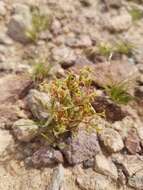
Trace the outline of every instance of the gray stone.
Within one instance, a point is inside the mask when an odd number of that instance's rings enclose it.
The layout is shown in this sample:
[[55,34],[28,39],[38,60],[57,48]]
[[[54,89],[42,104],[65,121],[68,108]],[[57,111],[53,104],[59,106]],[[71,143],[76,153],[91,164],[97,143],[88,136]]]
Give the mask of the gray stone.
[[[58,76],[62,77],[65,76],[65,72],[63,68],[62,68],[60,64],[56,63],[55,63],[51,68],[48,74],[49,76],[54,78],[56,76],[60,77]],[[68,65],[68,61],[66,64]],[[70,62],[69,61],[69,63],[70,63]]]
[[106,128],[102,130],[99,135],[100,141],[102,142],[109,152],[117,152],[123,149],[124,146],[123,141],[119,133],[113,129],[111,128]]
[[30,41],[29,37],[28,39],[27,31],[31,29],[32,25],[32,16],[28,7],[27,9],[21,12],[20,11],[16,11],[19,13],[13,15],[10,20],[8,24],[8,30],[7,32],[10,37],[16,41],[23,43],[26,43]]
[[130,14],[128,12],[124,11],[119,15],[107,15],[103,18],[106,18],[104,22],[105,23],[104,26],[106,28],[110,31],[113,32],[122,32],[127,30],[131,27],[132,23],[132,18]]
[[49,109],[51,105],[50,100],[51,100],[49,95],[46,93],[40,92],[34,89],[32,89],[31,91],[30,89],[29,95],[28,93],[27,100],[28,106],[32,113],[35,118],[41,120],[47,120],[50,116]]
[[91,133],[86,131],[87,130],[80,128],[76,136],[68,139],[69,141],[65,147],[62,150],[69,164],[73,164],[71,165],[77,164],[89,159],[93,158],[100,150],[100,148],[98,143],[97,136],[96,132]]
[[57,47],[52,50],[53,58],[53,59],[59,63],[61,63],[63,65],[68,67],[69,66],[73,65],[76,59],[76,56],[73,50],[67,47],[63,46],[59,47],[57,49]]
[[17,139],[18,140],[24,142],[28,142],[30,141],[37,135],[38,131],[38,127],[32,120],[26,119],[21,119],[19,120],[18,120],[14,123],[12,129],[13,127],[13,132],[15,136]]
[[49,188],[46,190],[60,190],[61,189],[64,178],[64,169],[62,165],[60,163],[56,169],[55,167],[53,174],[51,184]]
[[14,3],[13,6],[13,14],[27,16],[29,14],[30,10],[29,6],[25,5],[27,4],[18,3]]
[[84,168],[93,168],[95,164],[94,163],[94,158],[88,160],[85,160],[83,163]]
[[92,45],[92,41],[90,37],[87,35],[81,35],[77,38],[73,37],[69,37],[66,41],[65,44],[73,48],[83,48],[90,47]]
[[99,154],[95,156],[95,171],[97,171],[97,172],[110,177],[115,180],[117,180],[118,176],[118,174],[117,169],[115,165],[111,160],[107,158],[102,154]]
[[47,147],[43,147],[41,148],[34,153],[31,158],[31,161],[34,167],[43,167],[59,163],[63,163],[64,161],[62,153],[60,151],[52,149],[52,148]]
[[137,123],[137,122],[132,119],[132,117],[128,116],[125,117],[125,118],[120,121],[117,121],[112,124],[112,128],[119,132],[119,133],[122,137],[124,139],[128,137],[128,134],[130,130],[135,128]]

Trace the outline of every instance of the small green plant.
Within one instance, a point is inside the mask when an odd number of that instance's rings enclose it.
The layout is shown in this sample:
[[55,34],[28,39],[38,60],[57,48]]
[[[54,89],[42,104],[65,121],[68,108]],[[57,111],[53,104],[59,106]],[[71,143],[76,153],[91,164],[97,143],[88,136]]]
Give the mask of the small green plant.
[[124,83],[118,83],[105,87],[105,90],[107,94],[110,98],[113,101],[118,104],[122,104],[127,105],[132,99],[133,101],[133,96],[132,96],[128,93],[128,89],[126,84]]
[[44,133],[44,137],[46,134],[47,138],[50,138],[57,139],[67,132],[75,132],[77,129],[78,124],[83,121],[84,121],[85,118],[92,116],[96,113],[93,107],[91,102],[93,101],[96,95],[94,88],[91,88],[91,80],[88,69],[85,69],[81,71],[79,76],[76,75],[72,73],[69,73],[66,78],[58,79],[51,81],[51,83],[43,83],[40,88],[42,92],[43,91],[51,95],[51,116],[50,122],[48,121],[45,123],[46,133]]
[[100,55],[105,57],[109,59],[111,59],[109,58],[113,56],[112,55],[122,54],[124,55],[131,56],[133,53],[135,46],[133,44],[126,41],[123,41],[121,40],[117,42],[112,45],[108,43],[109,44],[105,43],[100,43],[97,47],[93,47],[85,49],[84,53],[85,53],[88,58],[92,60],[96,58],[97,55]]
[[46,15],[42,14],[38,8],[36,7],[35,9],[35,6],[32,10],[32,25],[30,29],[26,31],[26,36],[27,34],[28,38],[34,42],[36,42],[39,36],[40,32],[44,31],[45,30],[49,27],[50,21],[49,17]]
[[88,59],[92,60],[96,59],[96,55],[97,57],[100,56],[105,56],[103,57],[109,58],[112,54],[114,49],[113,48],[110,44],[105,43],[101,43],[96,46],[92,47],[90,47],[85,49],[84,52],[86,55]]
[[109,57],[113,51],[113,49],[111,45],[107,43],[102,43],[98,45],[98,51],[100,55],[104,56]]
[[134,49],[134,45],[128,42],[123,41],[119,41],[121,42],[116,43],[116,45],[114,49],[114,52],[117,53],[127,55],[129,56],[132,55]]
[[32,75],[33,82],[34,81],[37,83],[39,83],[43,81],[48,77],[49,72],[51,68],[51,65],[47,62],[49,61],[38,59],[36,60],[35,60],[33,64],[34,64]]
[[143,11],[135,7],[133,7],[129,12],[131,16],[133,21],[137,21],[143,18]]

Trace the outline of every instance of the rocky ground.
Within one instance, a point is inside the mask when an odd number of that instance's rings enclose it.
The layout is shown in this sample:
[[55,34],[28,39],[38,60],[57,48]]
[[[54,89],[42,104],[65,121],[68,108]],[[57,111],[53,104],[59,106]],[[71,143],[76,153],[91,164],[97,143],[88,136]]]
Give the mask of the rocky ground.
[[[70,0],[0,0],[0,93],[0,190],[115,190],[143,190],[143,1],[139,0]],[[39,123],[33,122],[36,120],[41,121],[48,118],[49,114],[42,103],[49,105],[50,100],[48,95],[38,89],[32,74],[33,70],[38,63],[44,63],[49,68],[48,75],[44,76],[48,81],[54,80],[55,77],[65,77],[69,69],[78,74],[79,70],[85,66],[90,66],[92,77],[97,93],[97,97],[93,103],[93,106],[97,113],[105,112],[105,118],[97,114],[91,121],[101,130],[88,133],[84,129],[84,123],[79,123],[79,129],[75,137],[66,139],[63,146],[55,147],[51,147],[45,139],[38,136],[39,128]],[[134,96],[134,100],[125,105],[120,104],[112,100],[105,94],[104,87],[110,84],[119,83],[125,81],[128,83],[130,95]],[[37,11],[35,16],[33,10]]]

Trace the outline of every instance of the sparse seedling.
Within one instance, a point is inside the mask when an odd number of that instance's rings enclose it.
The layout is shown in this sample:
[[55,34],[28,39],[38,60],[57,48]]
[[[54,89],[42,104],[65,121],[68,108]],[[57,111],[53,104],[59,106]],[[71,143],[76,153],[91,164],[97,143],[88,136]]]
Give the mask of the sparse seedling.
[[85,53],[87,57],[91,60],[93,60],[97,57],[95,56],[103,56],[107,58],[111,57],[110,56],[113,52],[113,46],[112,48],[111,44],[107,43],[101,43],[96,46],[85,49],[84,53]]
[[143,11],[135,7],[133,7],[129,12],[131,16],[133,21],[135,22],[143,18]]
[[121,41],[117,43],[114,49],[115,54],[116,53],[123,54],[128,56],[132,55],[134,49],[134,45],[128,42]]
[[98,45],[98,51],[100,55],[104,56],[109,57],[113,51],[113,49],[111,45],[107,43],[102,43]]
[[45,30],[49,27],[50,21],[51,19],[46,15],[42,14],[38,8],[33,8],[32,13],[32,24],[31,28],[26,31],[26,34],[29,39],[34,42],[36,42],[39,36],[40,32],[44,31]]
[[33,81],[37,82],[35,83],[39,83],[41,82],[48,77],[49,72],[51,68],[51,65],[47,62],[49,61],[38,59],[34,61],[34,66],[32,74],[32,77]]
[[49,138],[57,139],[67,132],[74,133],[77,129],[78,124],[83,121],[84,121],[85,118],[92,116],[96,113],[91,103],[94,99],[96,95],[94,88],[91,88],[91,80],[89,72],[87,69],[81,71],[79,76],[76,75],[72,73],[69,73],[66,78],[53,80],[51,83],[43,83],[41,86],[41,91],[47,92],[47,93],[51,95],[51,104],[52,104],[50,112],[51,112],[52,119],[50,121],[47,121],[45,125],[46,131],[45,135]]
[[133,54],[133,51],[135,47],[133,44],[125,41],[119,41],[115,43],[114,44],[114,45],[109,44],[105,43],[101,43],[96,47],[87,48],[84,52],[86,55],[90,60],[94,60],[96,57],[98,55],[106,57],[107,59],[111,59],[109,58],[113,56],[111,55],[121,54],[125,55],[130,56]]
[[118,104],[120,104],[127,105],[132,99],[133,101],[133,96],[128,93],[128,91],[127,84],[125,83],[118,83],[105,87],[105,90],[107,94],[110,98],[113,101]]

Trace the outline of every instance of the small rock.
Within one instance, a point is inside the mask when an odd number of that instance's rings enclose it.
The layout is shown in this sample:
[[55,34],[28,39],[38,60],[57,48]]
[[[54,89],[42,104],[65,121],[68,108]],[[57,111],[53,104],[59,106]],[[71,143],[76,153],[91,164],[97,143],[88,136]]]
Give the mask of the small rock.
[[122,110],[119,105],[115,104],[115,103],[108,100],[107,98],[100,96],[98,98],[98,95],[95,99],[95,100],[92,104],[96,112],[99,113],[105,112],[106,119],[109,121],[113,122],[121,120],[126,116],[126,113],[123,111]]
[[6,14],[6,6],[4,2],[2,1],[0,1],[0,16],[5,16]]
[[128,179],[128,182],[129,186],[130,186],[138,190],[142,190],[143,188],[143,170],[141,170],[137,172],[136,171],[135,175],[134,175]]
[[125,145],[127,149],[129,152],[129,153],[134,154],[139,153],[141,150],[139,137],[137,135],[136,131],[132,129],[129,131],[129,132],[127,137],[125,141]]
[[92,41],[90,37],[87,35],[81,35],[77,38],[73,37],[69,37],[66,41],[65,44],[70,47],[75,48],[83,48],[90,47],[92,45]]
[[94,163],[94,159],[89,159],[91,160],[87,160],[83,162],[84,169],[85,168],[93,168],[95,164]]
[[51,78],[54,77],[52,78],[56,77],[54,76],[61,77],[65,76],[65,72],[63,68],[62,68],[60,64],[56,63],[55,63],[50,70],[48,74]]
[[[124,81],[128,81],[129,80],[128,90],[130,93],[133,92],[136,85],[136,81],[139,77],[139,72],[136,66],[137,65],[131,64],[129,63],[125,61],[126,62],[115,61],[111,61],[109,65],[106,61],[106,63],[89,64],[89,68],[91,68],[91,78],[93,79],[94,83],[98,85],[100,87],[111,86],[114,84],[119,84]],[[81,64],[75,64],[75,72],[78,73],[83,68],[84,64],[83,65],[81,61]],[[131,79],[131,83],[130,81]]]
[[54,60],[59,62],[63,67],[68,67],[73,65],[76,59],[76,56],[73,50],[67,47],[65,47],[61,46],[63,47],[54,48],[52,52],[53,56],[53,58]]
[[117,169],[115,165],[111,160],[107,158],[103,155],[102,154],[98,154],[97,156],[96,154],[95,161],[95,171],[102,174],[110,177],[115,180],[117,180],[118,176],[118,174]]
[[114,190],[116,189],[111,182],[109,178],[105,176],[98,173],[94,172],[90,170],[89,170],[87,171],[85,172],[87,173],[82,174],[77,177],[77,183],[80,189],[83,190],[107,190],[111,189],[109,190]]
[[2,156],[11,145],[13,142],[13,138],[11,134],[10,135],[9,131],[4,130],[0,130],[0,158]]
[[11,38],[8,38],[10,37],[6,35],[5,32],[1,32],[0,35],[0,44],[8,45],[12,45],[13,44],[13,40],[12,42]]
[[92,0],[80,0],[81,4],[86,7],[93,6],[91,5],[95,2]]
[[34,89],[32,89],[31,91],[30,89],[29,95],[28,93],[27,100],[28,106],[30,110],[35,118],[41,120],[45,120],[49,118],[50,116],[50,115],[47,109],[48,108],[50,107],[50,96],[46,93],[40,92]]
[[11,127],[14,121],[15,122],[18,118],[18,112],[17,112],[18,110],[16,105],[6,104],[1,104],[0,109],[0,128],[4,129],[7,128]]
[[26,119],[21,119],[17,121],[13,124],[13,132],[15,136],[17,139],[18,140],[24,142],[28,142],[30,141],[37,135],[38,131],[38,127],[32,120]]
[[124,140],[128,137],[128,134],[130,130],[135,128],[137,123],[137,122],[132,119],[132,117],[128,116],[126,116],[126,117],[121,120],[122,121],[117,121],[113,123],[111,127],[117,131],[118,131],[120,135],[121,135]]
[[10,37],[16,41],[23,43],[28,43],[30,40],[27,35],[27,31],[31,29],[32,25],[32,16],[30,12],[30,10],[31,9],[27,8],[24,11],[20,12],[18,10],[18,13],[13,15],[11,18],[11,19],[8,24],[8,32],[7,32]]
[[69,137],[69,142],[62,150],[62,151],[66,158],[69,164],[74,165],[82,162],[86,160],[91,159],[100,151],[100,148],[98,143],[97,136],[96,132],[90,133],[89,133],[83,129],[79,129],[77,136],[70,139]]
[[99,137],[101,141],[110,153],[111,152],[117,152],[123,149],[124,147],[123,141],[119,133],[113,129],[111,128],[106,128],[104,129],[100,132]]
[[104,23],[105,29],[106,27],[109,31],[114,32],[122,32],[127,30],[131,27],[132,23],[132,19],[131,15],[127,12],[124,11],[124,12],[119,15],[115,16],[111,15],[106,15],[105,18],[106,18],[104,22],[105,24]]
[[64,169],[62,165],[60,163],[57,168],[55,168],[53,173],[51,185],[50,186],[47,190],[60,190],[61,189],[64,178]]
[[32,85],[32,82],[30,78],[24,75],[17,75],[13,74],[9,74],[5,76],[0,78],[0,87],[1,91],[0,98],[0,104],[5,104],[3,103],[9,104],[7,103],[12,103],[16,102],[19,98],[23,98],[29,89]]
[[53,149],[48,147],[43,147],[45,148],[41,148],[34,153],[31,158],[31,160],[32,164],[36,167],[41,167],[55,164],[59,163],[63,163],[64,161],[64,159],[62,153],[60,151],[56,150]]
[[19,3],[14,3],[12,7],[13,7],[13,11],[12,12],[13,14],[26,16],[29,15],[30,9],[28,8],[30,7],[25,4]]
[[87,57],[82,56],[78,56],[75,62],[75,65],[78,66],[78,65],[82,67],[89,65],[87,66],[93,66],[93,63],[86,58]]
[[113,161],[123,167],[122,168],[122,169],[126,175],[130,177],[134,175],[137,172],[143,169],[143,156],[135,155],[126,155],[116,154],[112,156]]
[[122,0],[117,0],[119,1],[115,0],[104,0],[105,3],[107,8],[111,8],[109,7],[116,8],[120,8],[122,5]]
[[143,86],[140,86],[136,88],[135,95],[139,98],[143,99]]
[[[104,87],[106,85],[110,85],[112,80],[112,83],[120,83],[120,82],[125,80],[125,81],[129,79],[130,77],[132,80],[132,86],[130,83],[129,88],[134,88],[135,82],[139,76],[139,74],[138,70],[136,66],[127,62],[113,61],[110,65],[106,63],[101,64],[97,64],[95,67],[94,79],[97,84],[102,85],[103,83]],[[101,72],[102,73],[102,77],[98,77],[101,76]],[[96,72],[96,77],[95,75]]]

